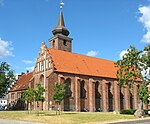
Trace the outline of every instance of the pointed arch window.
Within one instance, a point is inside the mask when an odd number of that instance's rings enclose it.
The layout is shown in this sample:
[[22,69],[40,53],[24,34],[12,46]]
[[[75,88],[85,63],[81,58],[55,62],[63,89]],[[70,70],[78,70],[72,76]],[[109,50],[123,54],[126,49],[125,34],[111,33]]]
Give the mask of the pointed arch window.
[[65,85],[65,89],[66,93],[65,92],[66,96],[67,97],[71,97],[72,94],[71,89],[71,79],[69,78],[67,79],[66,79],[64,83],[65,83],[66,87]]
[[85,81],[81,81],[80,86],[80,98],[84,99],[85,97],[86,99],[86,94],[85,85]]
[[42,88],[43,86],[44,88],[44,75],[41,75],[40,80]]

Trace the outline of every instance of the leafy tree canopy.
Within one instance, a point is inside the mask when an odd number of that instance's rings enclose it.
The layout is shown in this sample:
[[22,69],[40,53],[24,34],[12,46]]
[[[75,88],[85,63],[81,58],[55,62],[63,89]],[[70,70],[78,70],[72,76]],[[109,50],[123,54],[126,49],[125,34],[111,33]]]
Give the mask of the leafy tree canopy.
[[[150,79],[150,45],[147,45],[144,49],[141,59],[142,66],[144,71],[144,78],[145,80],[149,80]],[[150,82],[150,81],[149,81],[149,82]]]
[[145,50],[137,50],[134,46],[130,46],[129,50],[128,48],[126,55],[125,53],[122,59],[117,61],[115,64],[118,69],[116,77],[117,76],[120,87],[127,86],[129,86],[130,90],[132,88],[134,83],[138,81],[140,81],[140,87],[138,91],[138,95],[141,101],[148,104],[148,90],[147,86],[150,82],[150,76],[149,78],[150,72],[147,71],[150,70],[150,45],[147,46],[143,49]]
[[12,84],[13,83],[17,80],[15,80],[14,71],[10,70],[10,65],[5,62],[1,62],[0,65],[0,98],[1,98],[6,95],[6,94],[8,90],[8,87],[9,89]]
[[55,85],[54,91],[52,96],[53,100],[55,100],[57,102],[61,102],[65,97],[65,84],[63,84],[56,82]]
[[37,83],[36,85],[35,96],[35,101],[45,101],[45,97],[43,95],[45,91],[46,93],[46,91],[41,85],[41,83]]
[[32,101],[38,101],[36,102],[40,101],[44,101],[45,99],[44,95],[43,97],[44,92],[46,92],[46,91],[41,85],[41,83],[37,83],[36,85],[36,89],[30,88],[29,88],[25,91],[23,92],[22,96],[22,100],[31,102]]
[[29,102],[34,101],[35,95],[35,90],[31,88],[28,88],[27,90],[23,92],[22,96],[22,100],[27,101]]
[[142,69],[139,65],[140,58],[140,54],[143,52],[141,50],[137,50],[135,47],[131,46],[130,47],[127,51],[127,53],[125,53],[122,59],[117,61],[115,64],[117,68],[118,67],[117,75],[116,75],[119,80],[119,83],[120,87],[127,85],[130,87],[132,87],[132,86],[137,79],[141,79],[142,75],[141,74]]

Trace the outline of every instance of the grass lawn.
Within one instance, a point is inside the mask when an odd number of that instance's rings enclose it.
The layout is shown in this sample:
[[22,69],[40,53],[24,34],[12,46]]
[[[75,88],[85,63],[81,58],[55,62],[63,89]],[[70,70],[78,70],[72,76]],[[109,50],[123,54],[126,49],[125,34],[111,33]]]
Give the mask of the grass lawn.
[[126,115],[116,114],[105,112],[98,112],[92,113],[88,112],[84,113],[80,112],[81,113],[73,112],[62,112],[62,114],[61,115],[57,115],[56,116],[55,111],[40,111],[39,114],[40,112],[39,117],[36,111],[32,111],[30,115],[29,116],[28,111],[0,111],[0,119],[17,120],[29,121],[34,122],[43,122],[47,124],[79,124],[83,123],[90,124],[94,124],[98,123],[100,124],[104,122],[120,121],[122,120],[137,119],[132,115]]

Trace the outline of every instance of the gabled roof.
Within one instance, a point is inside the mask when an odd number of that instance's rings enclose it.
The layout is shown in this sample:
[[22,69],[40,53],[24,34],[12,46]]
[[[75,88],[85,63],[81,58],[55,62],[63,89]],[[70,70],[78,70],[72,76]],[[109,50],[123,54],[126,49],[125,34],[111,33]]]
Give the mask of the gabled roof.
[[31,77],[32,79],[33,73],[34,72],[29,72],[31,73],[23,74],[19,79],[9,91],[10,93],[10,91],[14,91],[23,90],[27,88],[29,84]]
[[57,50],[49,48],[48,50],[52,58],[53,64],[54,62],[54,69],[55,67],[56,71],[63,72],[86,75],[102,77],[112,78],[116,78],[117,68],[116,70],[115,65],[113,61],[101,59],[99,58],[91,57],[79,54],[77,54],[60,50]]

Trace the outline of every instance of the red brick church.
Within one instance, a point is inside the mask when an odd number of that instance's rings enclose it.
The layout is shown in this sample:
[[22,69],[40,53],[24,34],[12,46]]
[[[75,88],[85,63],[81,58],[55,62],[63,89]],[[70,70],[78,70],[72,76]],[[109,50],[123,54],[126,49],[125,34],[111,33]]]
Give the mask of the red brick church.
[[[54,36],[49,40],[50,44],[50,48],[48,48],[43,41],[37,59],[35,66],[34,71],[30,73],[23,74],[20,78],[11,89],[9,92],[9,102],[10,106],[16,104],[20,95],[26,88],[25,86],[29,85],[30,87],[35,88],[37,82],[41,82],[43,87],[46,89],[46,93],[44,94],[46,101],[40,104],[40,108],[42,108],[45,110],[51,110],[55,104],[52,99],[52,95],[54,88],[55,82],[64,83],[66,84],[66,96],[62,103],[62,110],[67,111],[82,111],[85,109],[91,112],[98,110],[105,112],[108,111],[114,111],[118,112],[123,109],[129,109],[131,108],[136,109],[138,105],[138,97],[137,93],[139,86],[135,84],[131,92],[128,87],[125,87],[120,90],[118,84],[116,76],[116,69],[113,61],[103,59],[99,58],[91,57],[85,55],[77,54],[72,52],[72,41],[73,39],[69,37],[69,30],[65,26],[62,10],[60,10],[59,20],[57,25],[52,32]],[[23,105],[20,102],[17,108],[21,109]],[[32,108],[35,108],[34,104]]]

